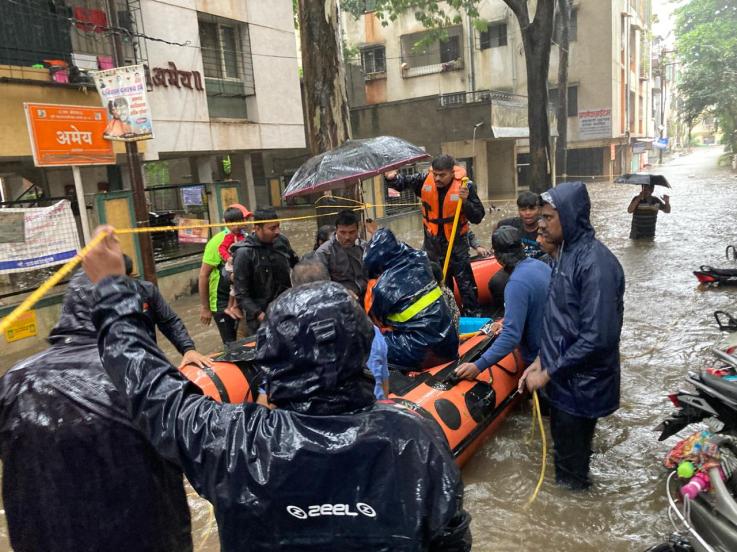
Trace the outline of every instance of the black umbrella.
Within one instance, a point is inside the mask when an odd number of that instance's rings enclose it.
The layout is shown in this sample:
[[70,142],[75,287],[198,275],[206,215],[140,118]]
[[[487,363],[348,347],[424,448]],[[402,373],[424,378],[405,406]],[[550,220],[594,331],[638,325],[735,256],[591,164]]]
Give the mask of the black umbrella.
[[339,187],[348,182],[371,177],[407,164],[413,163],[430,157],[424,150],[402,139],[389,136],[382,136],[370,139],[349,140],[337,148],[310,158],[298,170],[291,179],[283,194],[284,198],[308,194]]
[[633,174],[626,174],[614,180],[615,183],[619,183],[637,185],[656,185],[670,188],[670,185],[664,176],[658,175],[639,173]]

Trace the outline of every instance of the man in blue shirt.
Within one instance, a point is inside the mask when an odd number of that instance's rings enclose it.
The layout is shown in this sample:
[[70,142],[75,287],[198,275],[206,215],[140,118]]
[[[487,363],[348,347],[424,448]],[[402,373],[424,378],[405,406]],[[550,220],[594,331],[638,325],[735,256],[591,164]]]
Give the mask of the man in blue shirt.
[[520,234],[516,228],[509,226],[502,226],[495,231],[492,237],[492,243],[496,259],[511,275],[504,292],[505,315],[503,328],[491,347],[478,359],[472,363],[464,363],[457,367],[455,373],[460,377],[471,380],[475,379],[481,371],[494,365],[519,346],[525,364],[531,363],[536,357],[539,351],[544,307],[548,291],[551,273],[550,267],[536,259],[526,257]]

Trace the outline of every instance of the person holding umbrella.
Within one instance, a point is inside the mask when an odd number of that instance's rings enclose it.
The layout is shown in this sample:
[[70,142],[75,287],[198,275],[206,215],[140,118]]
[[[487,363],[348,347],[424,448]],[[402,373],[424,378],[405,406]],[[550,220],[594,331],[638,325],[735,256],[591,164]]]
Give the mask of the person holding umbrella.
[[641,192],[631,200],[627,211],[633,215],[630,235],[630,239],[654,239],[658,212],[671,213],[671,207],[669,201],[669,196],[664,194],[661,200],[653,195],[655,185],[671,187],[663,175],[638,174],[626,174],[614,181],[618,183],[641,185]]
[[654,238],[657,220],[658,211],[662,211],[666,213],[671,213],[671,206],[669,202],[669,196],[664,194],[662,200],[653,195],[654,184],[643,185],[640,193],[632,199],[627,212],[633,214],[630,236],[630,239]]
[[457,165],[453,157],[449,155],[442,155],[432,160],[430,172],[411,175],[401,175],[394,171],[384,173],[387,186],[397,190],[412,189],[422,203],[422,218],[424,229],[424,248],[430,260],[443,265],[446,256],[449,252],[449,246],[457,205],[461,201],[461,211],[455,238],[450,249],[450,263],[446,276],[446,284],[451,285],[454,276],[458,285],[463,305],[463,313],[467,316],[477,316],[479,311],[476,289],[470,264],[468,235],[470,227],[469,223],[479,224],[485,216],[485,209],[477,194],[475,185],[466,176],[465,169]]

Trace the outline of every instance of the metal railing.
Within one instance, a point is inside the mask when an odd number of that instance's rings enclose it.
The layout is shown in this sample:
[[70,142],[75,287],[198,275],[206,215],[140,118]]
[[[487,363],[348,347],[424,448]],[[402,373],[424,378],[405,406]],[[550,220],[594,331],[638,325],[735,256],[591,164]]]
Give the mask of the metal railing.
[[[209,224],[208,199],[205,184],[191,183],[148,187],[144,188],[149,209],[149,225],[154,226],[175,226],[184,219],[191,220],[200,220]],[[183,243],[177,231],[152,232],[151,237],[154,253],[154,258],[156,262],[172,260],[193,255],[201,254],[204,250],[205,243]]]
[[440,94],[438,98],[439,104],[441,108],[454,107],[471,104],[489,104],[493,102],[512,104],[526,104],[527,97],[506,92],[493,90],[481,90],[472,92],[457,92],[444,94]]

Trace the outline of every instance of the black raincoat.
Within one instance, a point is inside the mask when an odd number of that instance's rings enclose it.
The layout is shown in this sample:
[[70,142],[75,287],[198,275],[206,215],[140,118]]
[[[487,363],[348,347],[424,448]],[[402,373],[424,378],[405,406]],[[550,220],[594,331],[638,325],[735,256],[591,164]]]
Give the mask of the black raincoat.
[[390,230],[382,228],[374,236],[367,246],[364,258],[364,268],[370,278],[379,278],[373,288],[370,314],[385,326],[391,327],[393,331],[384,333],[388,348],[388,362],[409,369],[426,368],[442,362],[457,358],[459,340],[457,331],[453,323],[452,313],[442,296],[408,320],[400,322],[390,320],[389,316],[402,312],[437,287],[426,253],[412,248],[406,244],[398,241]]
[[143,280],[134,280],[140,288],[143,301],[143,308],[148,318],[153,338],[156,339],[155,329],[157,326],[162,333],[175,347],[182,356],[187,351],[195,349],[195,345],[184,324],[180,317],[175,313],[164,299],[157,286],[150,282]]
[[291,287],[290,270],[299,260],[286,237],[280,235],[272,244],[265,244],[258,239],[255,234],[251,233],[246,235],[245,239],[232,246],[233,256],[233,265],[234,287],[238,303],[248,321],[254,321],[280,293]]
[[51,348],[14,366],[0,380],[0,453],[3,469],[3,497],[12,548],[17,552],[62,551],[192,551],[189,513],[180,469],[160,457],[131,421],[126,402],[112,384],[102,367],[90,311],[91,284],[81,272],[69,284],[59,321],[50,334]]
[[446,442],[432,422],[393,406],[375,405],[370,384],[361,376],[371,345],[373,329],[364,312],[341,285],[331,282],[308,284],[286,292],[270,306],[265,321],[258,333],[257,358],[264,372],[266,392],[278,408],[273,410],[254,404],[220,404],[203,395],[171,365],[145,331],[139,294],[125,277],[105,278],[96,288],[95,324],[100,332],[99,345],[105,367],[121,393],[126,393],[134,419],[162,456],[180,465],[196,490],[214,505],[223,551],[330,550],[414,551],[419,550],[470,550],[469,516],[462,508],[463,486]]
[[562,184],[548,191],[559,214],[564,240],[554,268],[543,323],[540,353],[542,366],[552,378],[544,389],[553,406],[572,415],[590,418],[604,417],[618,409],[620,394],[620,363],[619,346],[623,317],[624,274],[620,263],[607,247],[597,240],[589,219],[590,201],[585,185],[579,182]]

